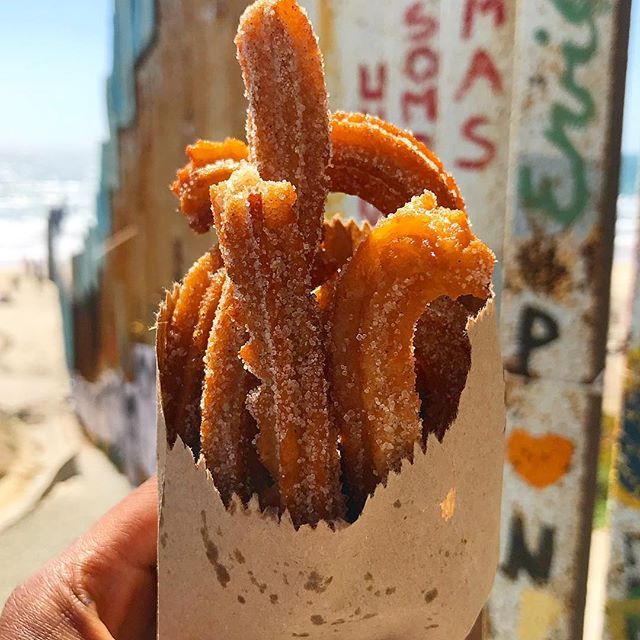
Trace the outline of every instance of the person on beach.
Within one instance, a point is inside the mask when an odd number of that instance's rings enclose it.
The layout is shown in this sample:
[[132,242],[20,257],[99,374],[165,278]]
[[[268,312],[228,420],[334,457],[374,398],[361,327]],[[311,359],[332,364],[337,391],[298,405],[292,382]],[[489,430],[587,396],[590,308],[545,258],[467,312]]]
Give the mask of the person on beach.
[[0,616],[0,640],[43,640],[53,638],[64,640],[149,640],[156,637],[157,480],[153,477],[124,499],[67,550],[46,565],[13,592]]

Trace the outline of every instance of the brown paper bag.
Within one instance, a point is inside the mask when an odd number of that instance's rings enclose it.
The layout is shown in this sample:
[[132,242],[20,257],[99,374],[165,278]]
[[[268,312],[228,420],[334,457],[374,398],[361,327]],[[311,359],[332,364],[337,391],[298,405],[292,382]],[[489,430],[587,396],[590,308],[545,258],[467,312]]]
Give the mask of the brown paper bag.
[[201,458],[198,465],[179,439],[172,450],[167,447],[161,402],[158,407],[160,514],[159,557],[159,639],[166,640],[280,640],[291,638],[369,640],[463,640],[472,628],[491,590],[498,559],[499,526],[505,417],[503,375],[493,301],[468,325],[472,349],[471,369],[460,402],[458,416],[441,444],[433,437],[428,443],[426,454],[416,447],[414,464],[405,463],[400,473],[391,475],[386,486],[379,487],[355,523],[330,529],[326,524],[294,530],[290,520],[261,514],[254,500],[246,509],[238,502],[225,509]]

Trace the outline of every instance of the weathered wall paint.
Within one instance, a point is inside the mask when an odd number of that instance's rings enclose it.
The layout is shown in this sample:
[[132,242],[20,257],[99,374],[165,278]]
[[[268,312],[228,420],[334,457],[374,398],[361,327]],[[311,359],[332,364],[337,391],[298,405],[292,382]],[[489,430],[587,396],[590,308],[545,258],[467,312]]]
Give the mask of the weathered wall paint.
[[500,289],[503,252],[504,227],[508,201],[508,188],[512,71],[516,2],[512,0],[448,0],[442,3],[440,31],[443,36],[439,82],[439,113],[435,145],[445,165],[454,175],[466,200],[467,209],[476,233],[494,250],[498,259],[498,266],[494,283],[496,290]]
[[587,454],[586,430],[592,416],[598,413],[599,396],[583,384],[553,380],[534,380],[507,375],[508,434],[503,497],[501,560],[489,609],[492,637],[501,639],[532,638],[543,640],[550,638],[572,638],[572,607],[581,607],[575,596],[579,575],[577,567],[582,550],[582,523],[579,517],[580,499],[588,474],[584,464]]
[[502,640],[517,638],[581,639],[599,431],[601,396],[597,380],[603,368],[608,311],[608,292],[617,188],[620,112],[615,106],[620,99],[621,62],[617,55],[624,46],[628,14],[627,1],[575,3],[568,0],[528,0],[518,3],[511,168],[515,189],[512,214],[508,221],[504,255],[505,271],[501,319],[506,368],[509,372],[507,454],[503,508],[501,564],[490,603],[491,637]]
[[[515,0],[410,0],[371,2],[357,2],[345,0],[303,0],[318,33],[325,58],[332,108],[370,112],[409,129],[438,152],[461,186],[475,230],[494,250],[501,261],[508,183],[509,126]],[[355,199],[340,196],[331,198],[330,209],[369,219],[377,218],[377,211]],[[499,265],[496,283],[501,280]]]
[[133,382],[127,381],[120,371],[106,370],[94,384],[79,376],[72,377],[72,391],[75,408],[78,415],[90,436],[111,455],[133,483],[138,483],[154,474],[156,465],[156,445],[155,430],[149,428],[149,424],[155,424],[156,400],[155,352],[153,346],[137,344],[133,348]]
[[[435,143],[438,114],[438,83],[440,63],[440,0],[403,0],[372,2],[345,0],[302,0],[301,4],[307,9],[318,34],[325,59],[331,108],[352,111],[363,111],[383,118],[412,131],[430,146]],[[354,198],[335,196],[330,199],[330,209],[374,221],[379,215],[376,210]]]
[[640,279],[637,274],[633,306],[630,346],[627,356],[627,366],[622,417],[616,453],[614,457],[615,465],[612,470],[608,508],[611,537],[610,561],[608,574],[605,637],[609,640],[624,640],[636,638],[640,633]]

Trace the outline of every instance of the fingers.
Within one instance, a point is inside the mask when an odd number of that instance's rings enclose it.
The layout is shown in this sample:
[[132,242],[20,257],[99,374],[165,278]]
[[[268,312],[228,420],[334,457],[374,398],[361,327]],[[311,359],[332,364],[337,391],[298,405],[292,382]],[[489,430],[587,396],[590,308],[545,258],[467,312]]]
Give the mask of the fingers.
[[52,638],[63,640],[113,640],[113,637],[97,616],[94,609],[75,594],[69,584],[67,569],[58,561],[54,561],[15,590],[7,602],[0,618],[0,639],[5,640],[48,640]]
[[49,563],[14,592],[0,618],[0,639],[5,640],[37,640],[48,638],[95,640],[155,638],[156,596],[157,494],[155,477],[140,487],[119,504],[63,554]]
[[100,521],[67,552],[69,565],[76,565],[76,575],[80,581],[79,587],[94,604],[99,617],[118,640],[151,637],[155,622],[157,540],[157,492],[156,479],[152,478],[131,494]]

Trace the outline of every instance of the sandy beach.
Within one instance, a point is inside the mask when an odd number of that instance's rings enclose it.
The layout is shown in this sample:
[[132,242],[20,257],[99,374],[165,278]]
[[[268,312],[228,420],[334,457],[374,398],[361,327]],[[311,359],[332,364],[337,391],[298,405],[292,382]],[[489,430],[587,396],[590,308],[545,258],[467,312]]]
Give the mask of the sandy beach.
[[130,484],[113,466],[106,457],[84,438],[69,403],[69,378],[64,361],[61,320],[55,286],[16,269],[0,271],[0,568],[0,607],[16,585],[47,560],[57,554],[130,490]]

